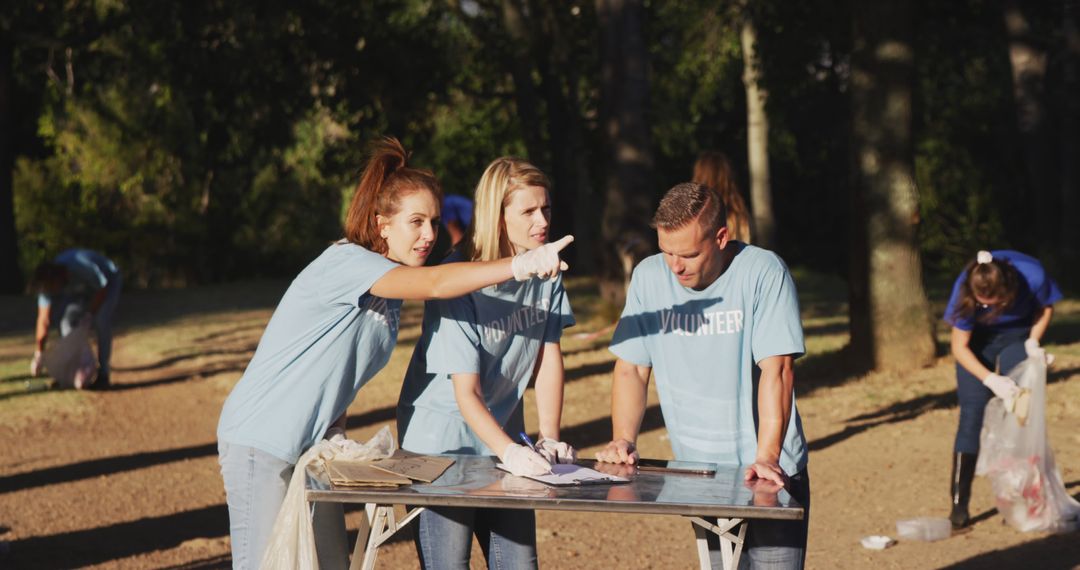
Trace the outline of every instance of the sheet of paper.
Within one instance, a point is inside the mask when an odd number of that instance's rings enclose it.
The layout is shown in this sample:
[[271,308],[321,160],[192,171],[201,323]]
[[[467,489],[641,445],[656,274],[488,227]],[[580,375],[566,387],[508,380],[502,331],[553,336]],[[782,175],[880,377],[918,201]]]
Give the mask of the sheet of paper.
[[391,457],[375,461],[370,464],[376,467],[415,480],[430,483],[434,481],[453,464],[454,460],[446,457],[422,455],[398,449]]
[[411,479],[373,466],[371,462],[343,461],[329,461],[327,465],[327,473],[333,485],[338,487],[381,486],[394,486],[411,484]]
[[[602,473],[593,469],[574,464],[554,464],[552,468],[552,473],[534,476],[525,476],[529,479],[553,486],[570,486],[590,484],[615,483],[625,483],[631,481],[626,478]],[[499,463],[495,467],[509,472],[508,468],[503,464]]]

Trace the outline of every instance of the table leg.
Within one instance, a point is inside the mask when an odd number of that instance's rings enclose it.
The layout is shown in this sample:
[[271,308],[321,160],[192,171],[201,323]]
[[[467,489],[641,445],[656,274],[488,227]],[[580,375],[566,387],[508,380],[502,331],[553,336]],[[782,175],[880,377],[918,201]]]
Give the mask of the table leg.
[[732,518],[722,518],[716,519],[716,525],[699,517],[689,517],[694,526],[701,570],[710,570],[711,566],[706,532],[712,532],[719,537],[721,555],[723,567],[727,570],[733,570],[737,568],[741,557],[747,527],[747,523],[744,519]]
[[387,541],[401,529],[405,527],[425,509],[421,507],[416,507],[407,511],[405,515],[401,520],[397,519],[393,505],[384,505],[366,504],[365,509],[365,517],[362,518],[350,565],[350,570],[374,570],[379,547]]

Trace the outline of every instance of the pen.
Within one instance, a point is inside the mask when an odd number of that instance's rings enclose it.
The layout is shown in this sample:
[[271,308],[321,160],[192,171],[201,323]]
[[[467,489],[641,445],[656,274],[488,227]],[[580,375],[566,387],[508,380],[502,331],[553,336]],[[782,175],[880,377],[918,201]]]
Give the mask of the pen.
[[520,436],[521,440],[525,443],[525,445],[535,452],[537,451],[535,445],[525,432],[520,432]]

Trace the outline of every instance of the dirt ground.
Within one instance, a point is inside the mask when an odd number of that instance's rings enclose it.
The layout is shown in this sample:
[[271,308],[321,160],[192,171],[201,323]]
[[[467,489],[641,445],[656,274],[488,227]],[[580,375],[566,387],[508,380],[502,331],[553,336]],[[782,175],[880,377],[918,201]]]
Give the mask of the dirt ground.
[[[229,566],[228,521],[216,458],[215,428],[222,402],[246,365],[285,284],[260,282],[184,291],[132,292],[121,300],[112,392],[49,391],[25,373],[32,346],[33,301],[28,298],[0,299],[0,568],[215,568]],[[1005,525],[994,509],[988,482],[976,479],[971,507],[976,522],[970,531],[935,543],[902,542],[886,551],[863,550],[858,539],[871,533],[896,536],[895,521],[916,516],[947,516],[950,452],[957,419],[952,361],[944,356],[934,367],[897,374],[856,374],[845,368],[846,319],[841,303],[809,294],[802,299],[809,354],[797,363],[798,404],[810,445],[812,497],[808,568],[1080,568],[1080,535],[1022,534]],[[676,517],[539,512],[537,536],[541,566],[556,568],[690,568],[697,564],[690,524]],[[606,349],[607,335],[590,336],[608,323],[586,309],[595,301],[585,284],[570,290],[581,325],[567,331],[564,343],[567,371],[564,437],[589,455],[610,438],[609,397],[612,358]],[[1049,433],[1066,486],[1075,497],[1080,491],[1080,303],[1063,303],[1049,334],[1049,347],[1058,357],[1049,385]],[[418,305],[410,305],[404,316],[399,347],[387,369],[361,391],[349,412],[349,436],[361,441],[392,421],[401,376],[418,332]],[[641,443],[642,455],[663,458],[671,454],[653,393]],[[416,552],[407,534],[380,552],[380,568],[416,568]],[[536,427],[531,391],[527,396],[527,425]],[[355,532],[362,511],[348,513],[349,528]]]

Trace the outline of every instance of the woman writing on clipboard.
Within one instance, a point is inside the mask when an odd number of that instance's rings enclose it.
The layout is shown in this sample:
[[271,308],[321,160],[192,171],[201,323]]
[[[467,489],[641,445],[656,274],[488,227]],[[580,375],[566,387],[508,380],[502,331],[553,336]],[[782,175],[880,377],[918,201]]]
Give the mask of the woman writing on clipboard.
[[[432,454],[495,455],[515,475],[537,475],[549,472],[553,462],[573,463],[575,450],[558,439],[563,397],[563,363],[559,342],[563,328],[575,323],[560,275],[550,279],[518,283],[508,281],[453,300],[426,303],[423,331],[405,376],[398,408],[398,431],[403,450]],[[500,259],[542,247],[547,241],[550,221],[549,182],[537,168],[518,158],[499,158],[486,169],[475,192],[475,210],[469,234],[447,261],[475,261]],[[537,568],[534,513],[502,509],[430,508],[421,514],[416,533],[417,548],[423,568],[468,568],[472,537],[475,533],[490,567]],[[540,436],[535,447],[514,442],[524,429],[522,398],[530,381],[534,376]]]

